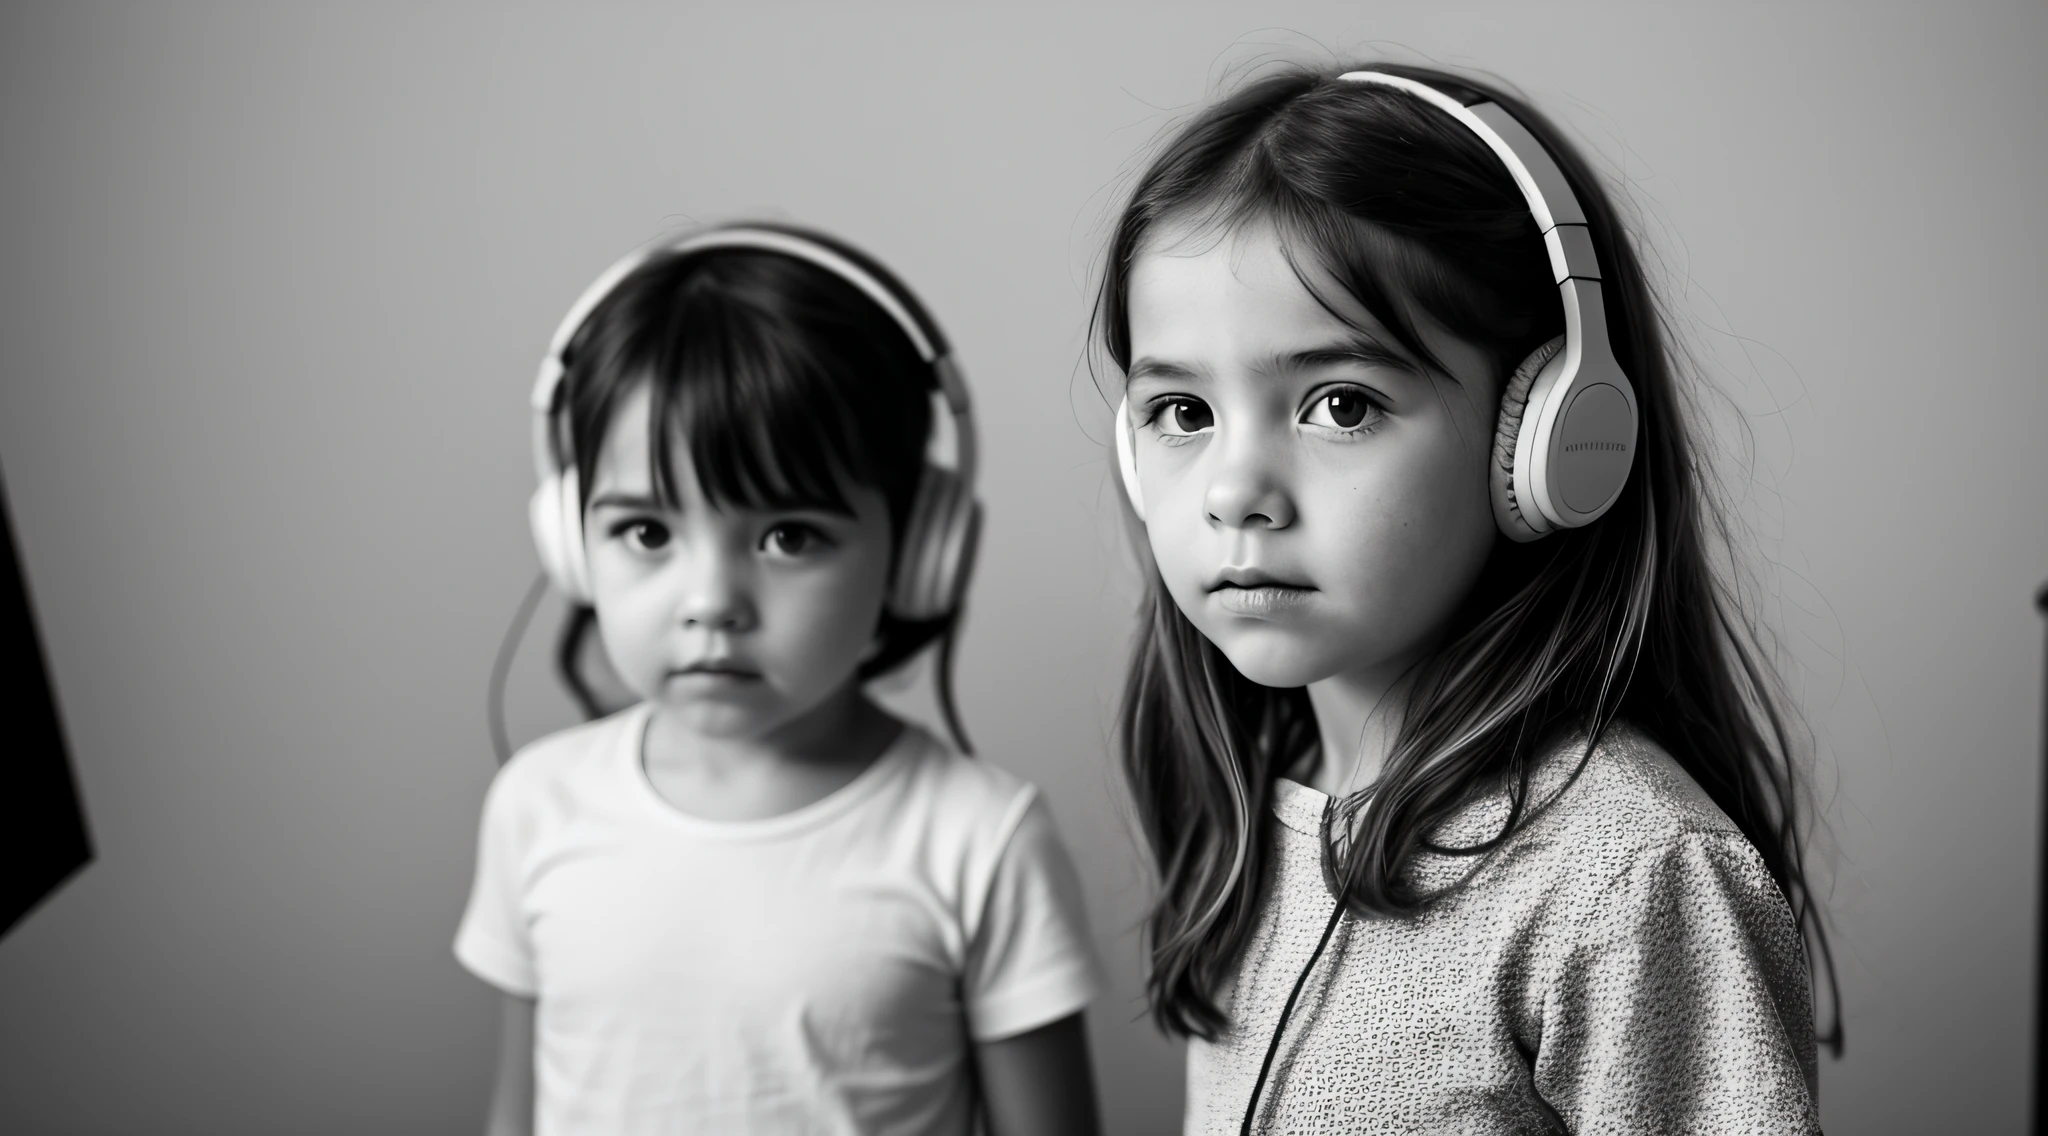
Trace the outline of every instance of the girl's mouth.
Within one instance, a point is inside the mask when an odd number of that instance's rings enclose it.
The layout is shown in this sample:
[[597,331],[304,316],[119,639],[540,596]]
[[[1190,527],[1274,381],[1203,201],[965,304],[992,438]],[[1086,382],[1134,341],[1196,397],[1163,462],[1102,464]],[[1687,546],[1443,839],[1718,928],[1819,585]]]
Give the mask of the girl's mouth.
[[1254,617],[1272,616],[1305,605],[1315,589],[1306,587],[1269,583],[1248,586],[1224,583],[1210,590],[1220,607],[1235,614]]
[[670,669],[669,680],[692,679],[702,683],[733,683],[757,680],[761,677],[758,671],[731,660],[714,660],[699,660],[684,667]]

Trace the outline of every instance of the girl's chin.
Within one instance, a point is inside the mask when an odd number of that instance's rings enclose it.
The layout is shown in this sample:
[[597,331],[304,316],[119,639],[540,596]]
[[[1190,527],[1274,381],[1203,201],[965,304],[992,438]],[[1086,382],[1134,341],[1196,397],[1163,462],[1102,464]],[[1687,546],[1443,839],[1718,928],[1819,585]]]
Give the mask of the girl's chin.
[[1242,676],[1259,685],[1276,688],[1304,687],[1331,675],[1332,668],[1321,665],[1322,657],[1315,644],[1305,643],[1300,636],[1263,631],[1212,639]]
[[806,721],[811,715],[843,713],[845,707],[835,701],[837,689],[821,695],[807,687],[797,692],[764,680],[713,680],[692,676],[684,680],[660,685],[653,692],[654,713],[667,725],[701,737],[731,740],[757,738]]
[[739,700],[708,698],[683,699],[656,699],[656,713],[670,725],[703,738],[738,739],[765,734],[785,723],[789,715],[777,713],[772,708],[747,705]]

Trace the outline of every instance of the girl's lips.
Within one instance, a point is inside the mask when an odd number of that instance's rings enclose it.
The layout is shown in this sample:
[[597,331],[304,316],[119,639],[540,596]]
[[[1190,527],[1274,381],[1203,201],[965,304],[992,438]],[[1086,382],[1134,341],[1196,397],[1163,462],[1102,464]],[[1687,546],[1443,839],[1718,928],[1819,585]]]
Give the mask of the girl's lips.
[[722,661],[703,661],[680,668],[671,669],[668,676],[671,681],[693,681],[700,684],[715,685],[753,681],[761,678],[758,672],[738,664]]
[[1254,586],[1243,586],[1225,584],[1212,590],[1217,603],[1226,610],[1243,616],[1262,617],[1276,615],[1306,604],[1315,589],[1281,584],[1262,584]]

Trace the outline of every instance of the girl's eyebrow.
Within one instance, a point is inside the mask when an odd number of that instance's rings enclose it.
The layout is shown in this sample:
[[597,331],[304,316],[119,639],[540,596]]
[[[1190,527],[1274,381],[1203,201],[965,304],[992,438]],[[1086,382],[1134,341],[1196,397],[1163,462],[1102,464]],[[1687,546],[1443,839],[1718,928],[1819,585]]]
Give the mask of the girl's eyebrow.
[[1275,359],[1276,370],[1298,370],[1344,362],[1354,362],[1387,367],[1405,372],[1418,378],[1426,377],[1426,372],[1406,355],[1368,336],[1360,335],[1290,353]]
[[1195,369],[1183,364],[1147,356],[1136,360],[1126,372],[1126,382],[1133,382],[1143,378],[1153,378],[1174,381],[1188,381],[1200,379],[1200,375]]

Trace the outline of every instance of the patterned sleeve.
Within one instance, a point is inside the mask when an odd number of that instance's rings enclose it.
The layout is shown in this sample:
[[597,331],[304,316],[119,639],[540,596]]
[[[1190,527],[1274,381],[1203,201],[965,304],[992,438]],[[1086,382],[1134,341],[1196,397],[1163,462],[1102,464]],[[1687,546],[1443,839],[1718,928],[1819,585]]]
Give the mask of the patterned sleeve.
[[1802,945],[1788,906],[1751,845],[1737,832],[1690,833],[1641,852],[1589,905],[1585,933],[1565,953],[1545,995],[1534,1085],[1572,1133],[1818,1133],[1814,1093],[1815,1055],[1809,986]]

